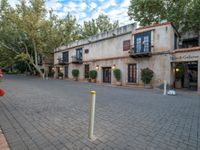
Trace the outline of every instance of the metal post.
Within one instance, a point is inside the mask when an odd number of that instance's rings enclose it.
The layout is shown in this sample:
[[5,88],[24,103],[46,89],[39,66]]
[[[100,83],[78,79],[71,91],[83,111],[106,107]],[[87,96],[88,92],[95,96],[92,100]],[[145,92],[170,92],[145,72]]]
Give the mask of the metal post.
[[88,133],[88,138],[92,140],[93,138],[94,127],[94,123],[95,109],[96,94],[96,91],[92,91],[90,92],[91,96],[90,103],[89,118],[89,122]]
[[163,95],[166,95],[166,91],[167,83],[165,79],[164,82],[164,91]]

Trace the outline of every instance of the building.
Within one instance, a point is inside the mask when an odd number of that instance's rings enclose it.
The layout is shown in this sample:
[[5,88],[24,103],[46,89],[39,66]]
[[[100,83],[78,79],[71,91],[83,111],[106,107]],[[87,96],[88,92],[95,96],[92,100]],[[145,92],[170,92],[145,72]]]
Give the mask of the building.
[[73,78],[71,73],[72,69],[79,69],[80,73],[79,80],[87,80],[89,71],[96,69],[98,73],[97,82],[100,83],[106,83],[115,84],[116,82],[112,70],[116,68],[120,69],[122,73],[122,85],[129,86],[143,86],[141,79],[141,69],[149,67],[155,73],[151,83],[155,88],[163,84],[164,80],[173,87],[178,88],[186,88],[200,91],[200,72],[198,71],[200,68],[200,47],[178,48],[180,39],[180,36],[173,24],[169,22],[164,22],[166,23],[157,24],[150,26],[140,28],[136,28],[135,24],[124,26],[111,31],[99,34],[83,40],[73,42],[65,46],[58,47],[54,52],[54,56],[55,76],[57,76],[59,72],[63,72],[65,77],[71,79]]

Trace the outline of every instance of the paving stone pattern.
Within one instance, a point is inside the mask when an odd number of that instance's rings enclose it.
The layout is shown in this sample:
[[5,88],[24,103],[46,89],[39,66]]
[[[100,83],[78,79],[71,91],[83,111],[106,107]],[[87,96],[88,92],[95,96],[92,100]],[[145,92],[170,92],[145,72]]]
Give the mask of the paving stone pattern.
[[[90,83],[82,83],[74,81],[54,80],[43,80],[38,78],[19,76],[6,76],[2,84],[7,93],[4,97],[0,97],[0,125],[6,137],[11,150],[102,150],[191,150],[200,150],[200,97],[187,94],[179,94],[176,96],[163,96],[160,91],[107,86],[103,85],[98,85]],[[97,95],[95,125],[95,133],[96,140],[92,141],[87,139],[88,122],[89,90],[97,90]]]

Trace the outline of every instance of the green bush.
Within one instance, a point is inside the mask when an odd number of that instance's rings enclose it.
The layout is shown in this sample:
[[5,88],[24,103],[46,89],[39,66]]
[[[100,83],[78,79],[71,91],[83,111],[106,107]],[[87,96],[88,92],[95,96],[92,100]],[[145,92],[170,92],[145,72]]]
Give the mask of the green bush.
[[141,69],[141,80],[142,80],[144,84],[149,84],[153,77],[153,73],[154,74],[152,70],[148,68],[143,68],[145,69]]
[[114,76],[118,82],[119,81],[121,80],[121,73],[120,69],[115,69],[113,70]]
[[92,79],[96,79],[97,77],[97,71],[95,70],[91,70],[89,73],[89,77]]
[[59,77],[63,77],[63,73],[61,72],[59,72],[58,75]]
[[78,77],[79,75],[79,70],[77,69],[73,69],[72,72],[72,76],[74,77]]

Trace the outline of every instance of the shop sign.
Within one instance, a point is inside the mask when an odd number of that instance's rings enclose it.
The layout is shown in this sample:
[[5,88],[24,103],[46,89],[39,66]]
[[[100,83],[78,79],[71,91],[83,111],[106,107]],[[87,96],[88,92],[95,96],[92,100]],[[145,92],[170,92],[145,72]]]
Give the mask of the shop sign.
[[171,60],[173,61],[186,60],[194,59],[198,59],[200,57],[197,55],[184,55],[182,56],[171,56]]

